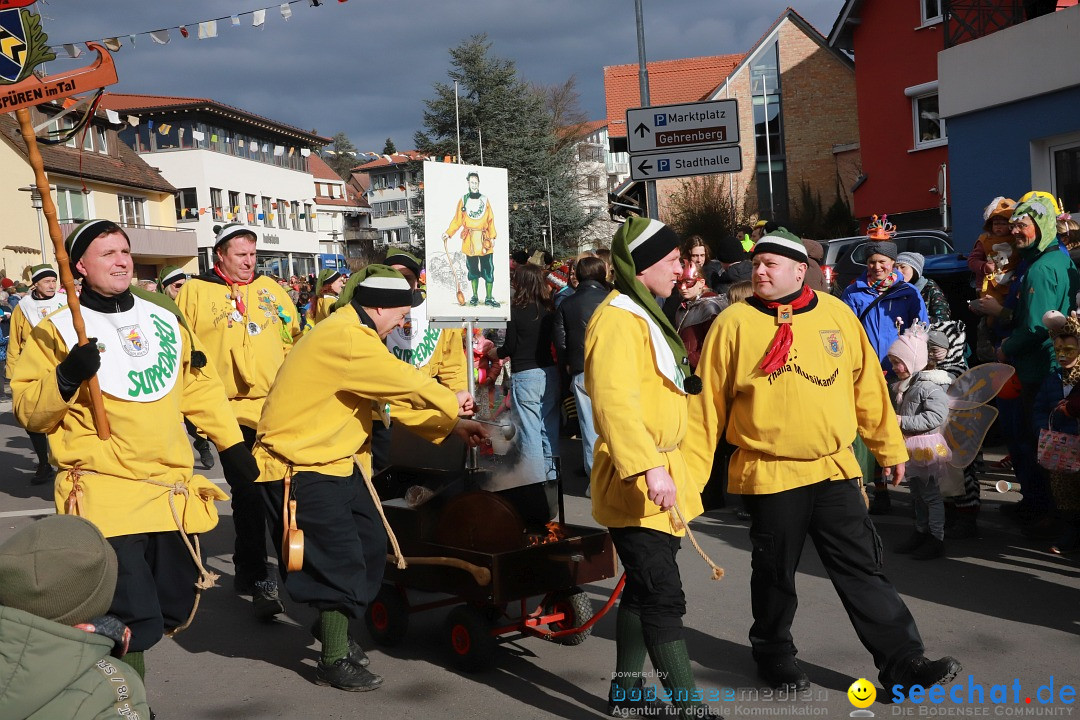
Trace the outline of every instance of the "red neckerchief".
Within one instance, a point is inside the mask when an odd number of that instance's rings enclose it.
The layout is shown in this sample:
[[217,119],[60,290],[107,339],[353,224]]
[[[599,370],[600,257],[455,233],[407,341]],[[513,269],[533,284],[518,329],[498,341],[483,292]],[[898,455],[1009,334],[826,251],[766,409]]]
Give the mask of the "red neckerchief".
[[755,295],[758,301],[768,309],[777,311],[777,318],[778,328],[759,367],[764,373],[769,374],[784,366],[788,359],[788,354],[793,341],[793,334],[791,328],[792,319],[795,311],[806,307],[814,297],[814,292],[810,287],[804,286],[801,294],[789,304],[784,304],[774,301],[770,301]]
[[[246,314],[246,306],[238,287],[249,284],[253,280],[245,281],[233,280],[226,276],[216,264],[213,268],[213,272],[229,286],[237,311],[242,314]],[[252,279],[255,279],[253,274]]]

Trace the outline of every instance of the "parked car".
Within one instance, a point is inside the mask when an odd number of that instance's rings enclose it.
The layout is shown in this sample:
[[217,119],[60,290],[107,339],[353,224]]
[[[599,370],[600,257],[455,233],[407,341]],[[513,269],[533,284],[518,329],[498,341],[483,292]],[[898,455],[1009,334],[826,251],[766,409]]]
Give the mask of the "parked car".
[[[870,240],[864,235],[824,241],[825,253],[822,269],[833,293],[838,295],[855,279],[865,274]],[[912,230],[898,232],[893,240],[896,244],[899,252],[917,252],[926,257],[928,264],[933,257],[954,254],[951,239],[948,233],[937,230]],[[927,271],[927,276],[932,277],[933,273]]]

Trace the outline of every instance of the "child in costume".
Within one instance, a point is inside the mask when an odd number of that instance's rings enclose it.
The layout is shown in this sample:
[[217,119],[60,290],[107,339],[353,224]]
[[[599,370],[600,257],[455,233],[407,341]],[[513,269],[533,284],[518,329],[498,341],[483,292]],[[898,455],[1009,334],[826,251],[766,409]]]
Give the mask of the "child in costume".
[[888,355],[898,380],[891,389],[897,404],[897,416],[910,456],[907,475],[915,508],[915,528],[913,534],[896,549],[899,553],[911,553],[914,559],[925,560],[940,557],[943,553],[945,511],[939,480],[951,452],[941,431],[948,416],[949,407],[945,389],[951,382],[951,376],[940,370],[926,371],[928,354],[926,329],[917,323],[903,333],[889,348]]

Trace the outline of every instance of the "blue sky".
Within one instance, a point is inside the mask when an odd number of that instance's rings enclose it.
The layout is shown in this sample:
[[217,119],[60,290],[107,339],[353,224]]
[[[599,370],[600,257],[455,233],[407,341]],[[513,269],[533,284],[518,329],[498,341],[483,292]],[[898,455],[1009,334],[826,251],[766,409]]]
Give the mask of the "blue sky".
[[[210,98],[328,136],[343,130],[361,150],[380,151],[387,136],[401,149],[411,148],[413,134],[422,121],[422,100],[432,96],[432,84],[447,80],[448,49],[476,33],[487,32],[494,54],[514,60],[522,77],[533,83],[556,84],[576,75],[583,110],[593,119],[604,117],[603,66],[637,62],[634,0],[471,0],[348,0],[323,0],[321,7],[309,7],[309,0],[291,5],[292,17],[285,21],[276,5],[267,11],[263,29],[252,28],[252,15],[243,16],[239,27],[219,21],[217,38],[197,40],[197,22],[268,7],[273,0],[187,0],[183,2],[134,0],[51,0],[36,3],[51,45],[117,36],[124,45],[115,55],[120,81],[115,91]],[[783,0],[644,0],[646,50],[649,61],[741,52],[748,49],[789,4]],[[826,36],[844,0],[792,0],[794,8]],[[127,35],[170,27],[171,43],[159,46],[144,34],[131,46]],[[86,57],[70,61],[62,51],[58,60],[46,66],[50,74],[85,63]],[[187,24],[191,35],[184,39],[175,28]]]

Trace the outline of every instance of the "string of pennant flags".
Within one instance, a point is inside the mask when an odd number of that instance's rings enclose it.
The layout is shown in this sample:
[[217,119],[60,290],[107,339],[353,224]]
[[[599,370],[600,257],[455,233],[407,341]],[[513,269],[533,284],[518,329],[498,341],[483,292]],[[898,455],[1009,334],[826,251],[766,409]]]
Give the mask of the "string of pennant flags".
[[[263,29],[267,20],[267,12],[277,10],[283,20],[288,21],[293,15],[292,5],[305,3],[310,7],[319,7],[326,4],[326,0],[290,0],[263,8],[201,21],[188,23],[161,29],[130,34],[67,43],[51,46],[53,51],[58,53],[62,50],[70,58],[77,58],[83,54],[83,46],[87,42],[100,42],[111,52],[118,52],[124,45],[124,40],[132,47],[136,46],[138,38],[148,36],[153,44],[164,45],[171,41],[171,31],[177,31],[182,38],[188,38],[194,33],[199,40],[218,38],[218,23],[227,23],[233,27],[243,26],[242,18],[251,17],[251,26]],[[340,4],[348,0],[336,0]]]

